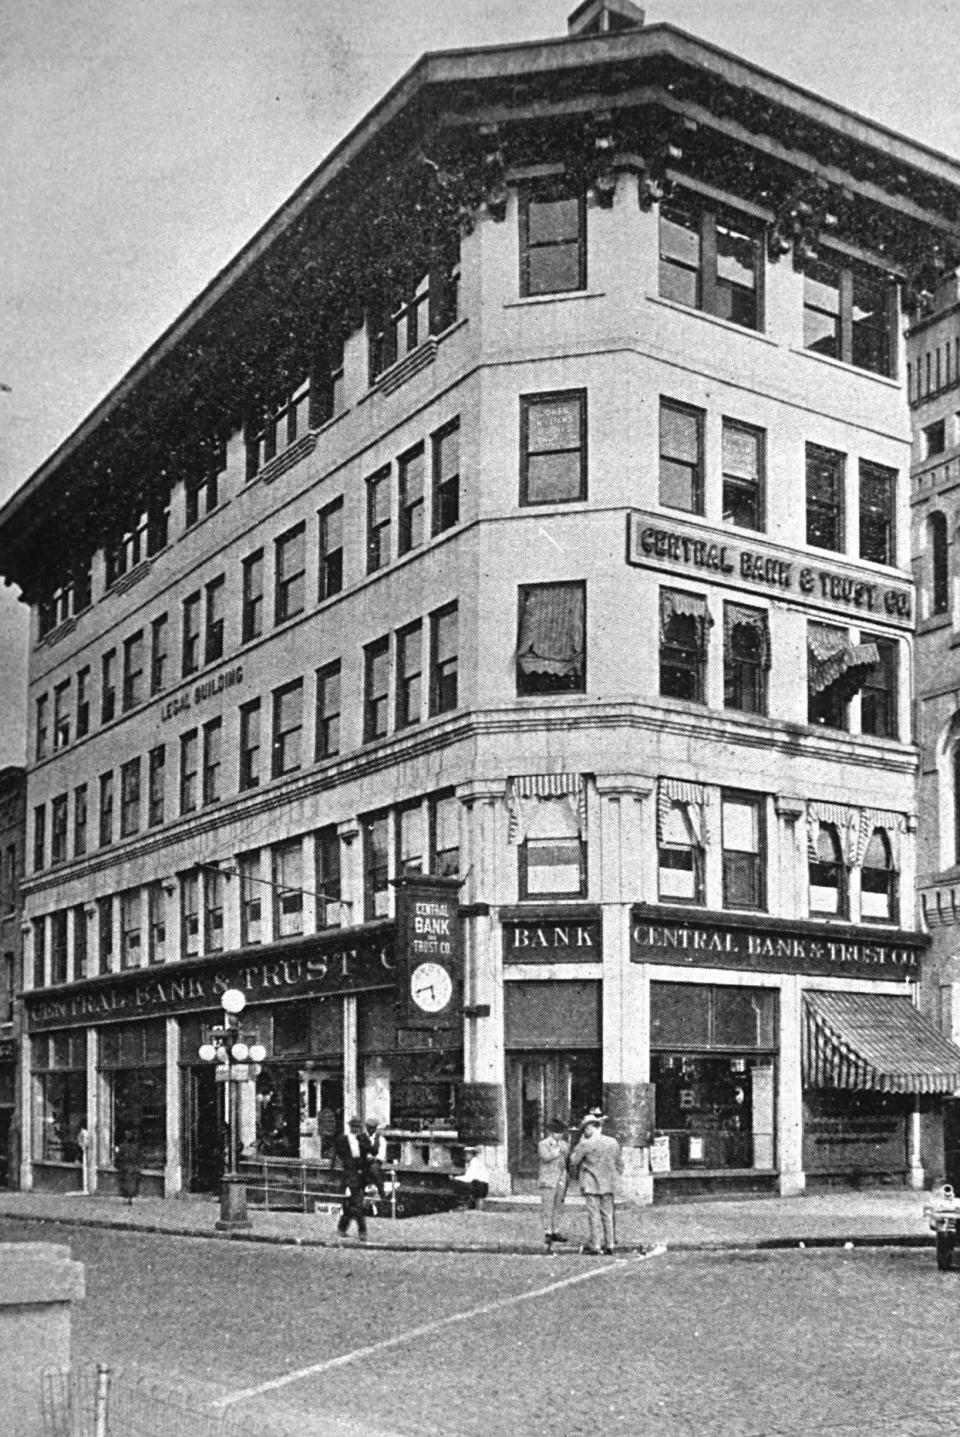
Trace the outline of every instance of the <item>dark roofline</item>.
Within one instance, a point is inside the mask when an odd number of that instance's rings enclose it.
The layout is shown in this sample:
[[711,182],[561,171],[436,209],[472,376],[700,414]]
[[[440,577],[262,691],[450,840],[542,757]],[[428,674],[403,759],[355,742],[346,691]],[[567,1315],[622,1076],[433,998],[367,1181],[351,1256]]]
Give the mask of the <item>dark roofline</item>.
[[658,51],[675,60],[702,69],[712,69],[735,86],[752,89],[769,100],[799,111],[867,148],[876,148],[960,190],[960,162],[919,142],[906,140],[894,131],[667,23],[589,36],[563,36],[501,45],[429,52],[412,65],[219,272],[0,509],[0,536],[42,489],[55,472],[248,271],[306,208],[346,169],[393,118],[428,88],[483,82],[552,70],[559,73],[590,64],[646,58]]

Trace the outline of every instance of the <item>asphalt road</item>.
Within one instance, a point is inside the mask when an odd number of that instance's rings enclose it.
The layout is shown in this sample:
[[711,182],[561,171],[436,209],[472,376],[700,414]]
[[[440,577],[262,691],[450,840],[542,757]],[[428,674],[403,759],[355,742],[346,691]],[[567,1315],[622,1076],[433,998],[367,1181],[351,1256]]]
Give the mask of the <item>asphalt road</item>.
[[957,1339],[960,1273],[938,1274],[930,1249],[667,1254],[649,1260],[478,1256],[291,1248],[0,1222],[0,1239],[67,1241],[87,1269],[87,1297],[74,1322],[74,1361],[133,1369],[219,1406],[248,1431],[309,1437],[570,1437],[582,1433],[623,1433],[635,1437],[814,1437],[923,1437],[960,1432],[960,1368]]

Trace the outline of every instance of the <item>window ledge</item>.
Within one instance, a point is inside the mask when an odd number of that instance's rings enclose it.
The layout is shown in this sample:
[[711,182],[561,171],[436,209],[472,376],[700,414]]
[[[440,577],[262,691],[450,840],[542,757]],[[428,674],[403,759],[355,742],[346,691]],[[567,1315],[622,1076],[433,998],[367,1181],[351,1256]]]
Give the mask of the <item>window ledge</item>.
[[37,647],[52,647],[75,630],[78,622],[78,616],[70,616],[45,634],[42,638],[38,640]]
[[899,392],[902,386],[899,380],[881,374],[819,353],[803,347],[790,346],[790,352],[796,355],[807,358],[830,368],[878,382],[893,390]]
[[106,592],[105,596],[125,594],[144,578],[148,573],[156,556],[150,556],[142,560],[125,574],[115,581]]
[[606,291],[577,290],[575,291],[561,291],[537,295],[521,296],[514,300],[504,301],[503,309],[522,308],[550,303],[576,301],[606,297]]
[[273,457],[259,472],[259,476],[265,485],[272,483],[284,473],[314,451],[317,441],[317,431],[311,430],[286,448],[282,453]]
[[779,347],[775,340],[762,331],[737,324],[712,314],[708,311],[681,304],[658,295],[647,293],[646,298],[647,302],[667,309],[676,313],[690,316],[716,326],[725,332],[738,334],[772,347]]
[[916,635],[920,636],[932,632],[952,628],[952,619],[950,613],[942,613],[918,620],[916,628]]

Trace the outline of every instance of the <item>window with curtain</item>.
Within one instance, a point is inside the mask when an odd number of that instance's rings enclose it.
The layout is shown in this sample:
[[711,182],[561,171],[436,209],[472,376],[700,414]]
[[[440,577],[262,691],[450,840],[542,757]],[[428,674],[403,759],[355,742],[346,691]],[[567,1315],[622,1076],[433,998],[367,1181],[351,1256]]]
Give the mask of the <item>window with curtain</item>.
[[767,677],[771,660],[767,611],[736,604],[724,604],[724,703],[726,708],[757,714],[765,714],[767,710]]
[[661,398],[660,405],[660,426],[659,493],[660,503],[664,506],[696,514],[704,513],[704,484],[703,447],[704,411]]
[[695,806],[690,802],[682,800],[672,800],[661,795],[661,800],[658,804],[658,895],[661,902],[703,904],[703,849],[700,839]]
[[897,921],[897,876],[890,841],[882,829],[875,828],[865,850],[861,868],[861,921],[866,922],[893,923]]
[[660,592],[660,638],[659,659],[660,693],[663,697],[701,703],[705,701],[707,642],[709,618],[705,600],[699,595],[663,588]]
[[519,586],[519,627],[516,660],[516,680],[518,697],[585,691],[585,610],[586,588],[585,583],[577,581]]
[[848,917],[848,894],[847,869],[844,862],[842,846],[835,825],[821,822],[817,833],[815,849],[811,851],[809,861],[809,898],[811,915],[841,918]]

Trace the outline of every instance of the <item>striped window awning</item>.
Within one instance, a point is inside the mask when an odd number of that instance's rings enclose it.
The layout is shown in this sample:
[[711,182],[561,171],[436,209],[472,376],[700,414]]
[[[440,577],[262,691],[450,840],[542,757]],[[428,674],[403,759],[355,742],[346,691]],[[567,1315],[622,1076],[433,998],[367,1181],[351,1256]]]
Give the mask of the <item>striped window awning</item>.
[[876,994],[815,991],[804,993],[803,1054],[803,1079],[805,1087],[852,1089],[904,1094],[952,1093],[960,1088],[960,1049],[905,998]]

